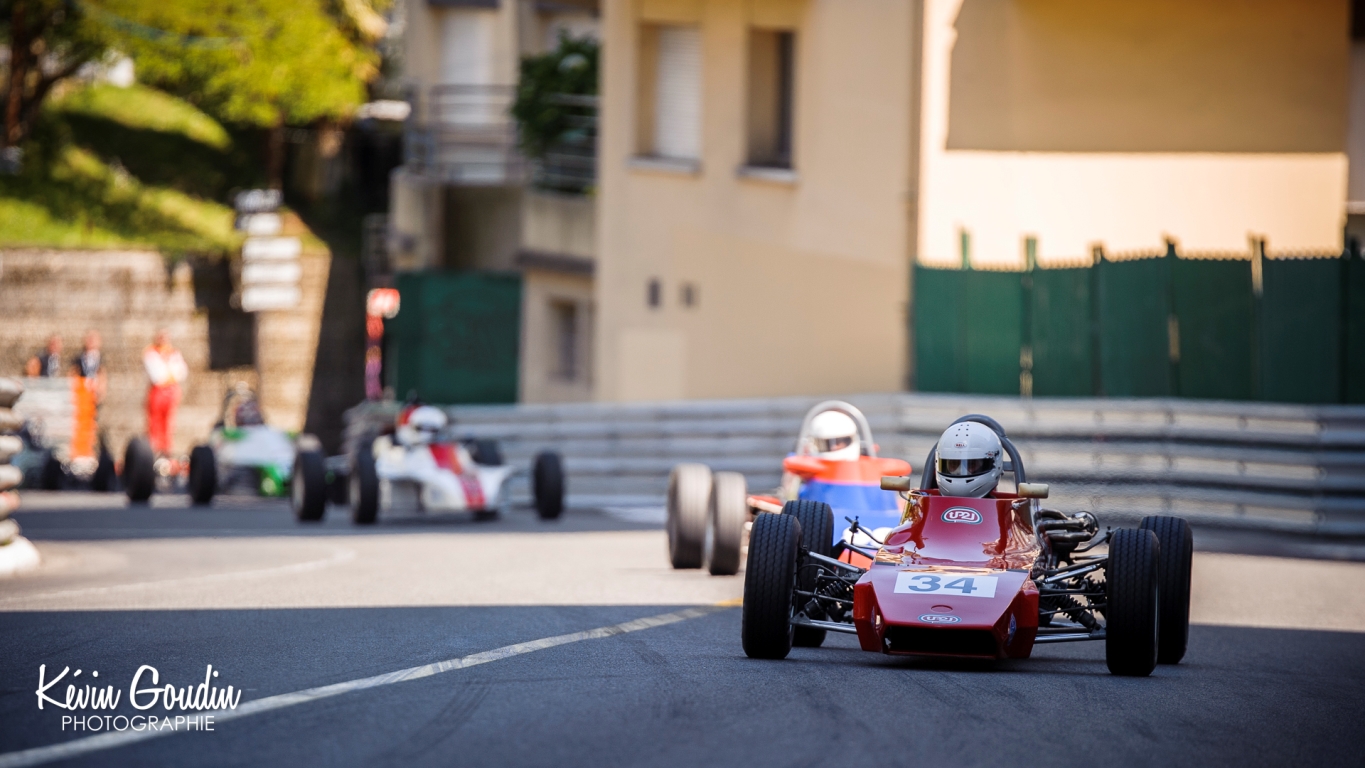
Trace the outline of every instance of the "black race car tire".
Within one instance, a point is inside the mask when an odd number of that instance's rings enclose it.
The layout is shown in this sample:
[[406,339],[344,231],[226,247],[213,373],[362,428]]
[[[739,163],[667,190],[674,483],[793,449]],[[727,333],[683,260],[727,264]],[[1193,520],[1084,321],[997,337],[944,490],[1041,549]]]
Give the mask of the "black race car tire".
[[122,481],[129,500],[136,503],[146,502],[155,490],[155,457],[147,441],[141,437],[130,439],[125,451]]
[[710,468],[702,464],[684,463],[675,466],[670,474],[667,501],[667,527],[670,561],[674,569],[689,569],[701,567],[709,498],[711,494],[712,477]]
[[1188,644],[1193,545],[1191,528],[1185,519],[1169,516],[1149,516],[1142,519],[1139,529],[1152,531],[1157,537],[1160,547],[1159,586],[1160,633],[1159,638],[1158,664],[1178,664],[1185,654]]
[[533,495],[537,514],[542,521],[556,519],[562,514],[566,489],[561,457],[554,451],[542,451],[536,455],[532,470]]
[[66,473],[61,461],[50,451],[46,451],[40,475],[40,486],[42,490],[51,491],[57,491],[63,488]]
[[1149,676],[1157,664],[1159,627],[1159,579],[1160,545],[1155,534],[1148,530],[1118,529],[1111,534],[1106,572],[1106,662],[1112,674],[1126,676]]
[[377,519],[379,503],[379,484],[371,444],[363,440],[354,453],[354,461],[349,478],[349,496],[353,523],[359,525],[369,525],[375,523]]
[[91,489],[96,492],[108,492],[117,490],[118,480],[114,460],[112,456],[101,441],[96,469],[91,480]]
[[793,643],[793,627],[790,622],[801,531],[799,521],[793,516],[763,513],[756,517],[750,534],[742,612],[742,646],[748,658],[783,659],[789,654]]
[[290,483],[291,505],[297,520],[301,522],[314,522],[324,519],[328,499],[325,462],[322,452],[317,450],[298,451],[295,458]]
[[[786,501],[782,513],[796,518],[801,523],[801,545],[811,552],[828,557],[833,553],[833,510],[827,503],[808,500]],[[820,647],[828,635],[826,630],[806,627],[795,627],[793,644],[799,647]],[[815,587],[815,570],[807,568],[797,574],[797,584],[800,589],[810,591]]]
[[198,445],[191,450],[189,464],[188,489],[192,504],[198,506],[208,506],[217,490],[217,471],[216,458],[210,445]]
[[742,474],[735,472],[717,472],[712,475],[711,492],[708,503],[706,528],[703,545],[703,565],[711,575],[733,575],[737,573],[740,565],[744,524],[748,518],[748,500],[746,480]]

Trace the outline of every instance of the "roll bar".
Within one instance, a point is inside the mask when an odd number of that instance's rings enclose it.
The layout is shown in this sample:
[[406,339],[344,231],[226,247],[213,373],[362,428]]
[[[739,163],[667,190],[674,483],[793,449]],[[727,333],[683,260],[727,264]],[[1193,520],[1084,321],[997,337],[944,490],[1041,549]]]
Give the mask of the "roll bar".
[[861,454],[875,458],[877,454],[868,422],[860,410],[847,402],[835,400],[830,400],[819,403],[809,410],[803,420],[797,441],[795,453],[802,455],[808,454],[811,423],[818,414],[831,410],[844,413],[854,420],[859,433]]

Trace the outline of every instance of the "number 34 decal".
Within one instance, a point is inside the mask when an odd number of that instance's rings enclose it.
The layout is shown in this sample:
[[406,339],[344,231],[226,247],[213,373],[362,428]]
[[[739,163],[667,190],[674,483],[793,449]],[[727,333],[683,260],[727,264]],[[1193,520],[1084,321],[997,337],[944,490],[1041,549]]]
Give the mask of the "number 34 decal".
[[958,596],[991,598],[995,596],[997,576],[974,576],[945,573],[902,572],[897,574],[894,592],[906,594],[942,594]]

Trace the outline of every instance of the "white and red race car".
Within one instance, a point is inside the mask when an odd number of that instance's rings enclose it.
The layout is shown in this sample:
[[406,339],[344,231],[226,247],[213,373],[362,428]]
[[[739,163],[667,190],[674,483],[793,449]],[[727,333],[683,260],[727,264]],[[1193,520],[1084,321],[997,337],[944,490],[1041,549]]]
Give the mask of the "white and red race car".
[[[484,439],[457,439],[449,433],[450,420],[442,409],[425,405],[405,408],[400,414],[394,432],[359,441],[349,463],[348,495],[354,523],[373,524],[381,512],[387,517],[471,512],[476,519],[494,519],[507,503],[505,491],[508,479],[524,471],[504,463],[496,442]],[[293,486],[295,511],[300,520],[319,520],[325,508],[327,466],[320,453],[300,453],[295,468],[297,479]],[[541,519],[556,519],[563,509],[564,483],[560,456],[546,450],[536,455],[531,471],[534,504]],[[316,475],[315,482],[308,482],[308,474]]]

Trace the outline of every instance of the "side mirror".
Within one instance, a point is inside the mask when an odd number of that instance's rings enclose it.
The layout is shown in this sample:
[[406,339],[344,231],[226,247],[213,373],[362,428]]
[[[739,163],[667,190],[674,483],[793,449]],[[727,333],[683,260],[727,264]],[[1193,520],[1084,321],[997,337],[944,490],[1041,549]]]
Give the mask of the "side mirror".
[[1038,499],[1047,498],[1049,494],[1049,485],[1045,483],[1018,483],[1017,496],[1024,498],[1034,498]]
[[911,490],[912,480],[910,476],[882,476],[880,483],[881,489],[890,491],[907,492]]

